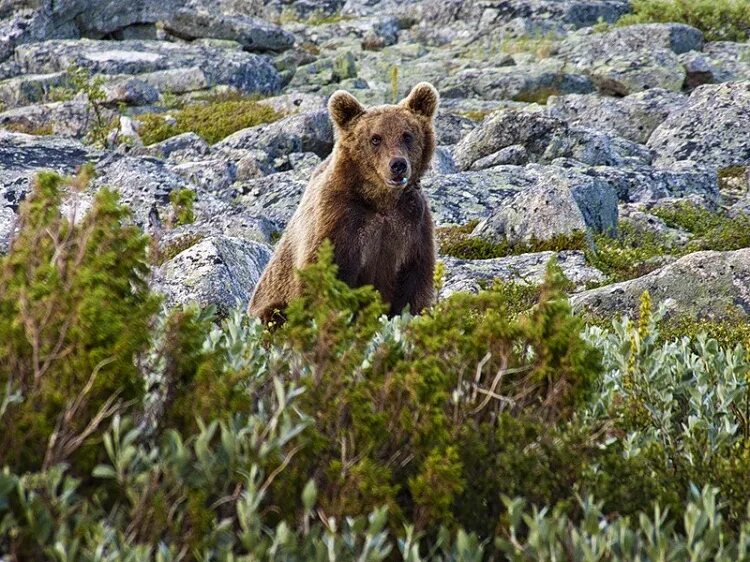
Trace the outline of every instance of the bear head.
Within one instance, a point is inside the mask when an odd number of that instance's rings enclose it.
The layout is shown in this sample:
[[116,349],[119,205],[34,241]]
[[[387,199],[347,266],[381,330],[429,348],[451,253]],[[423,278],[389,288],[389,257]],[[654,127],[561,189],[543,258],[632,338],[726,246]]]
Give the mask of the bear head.
[[435,148],[435,138],[433,120],[439,101],[438,92],[431,84],[424,82],[416,85],[405,99],[395,105],[383,105],[366,109],[349,92],[338,90],[329,98],[328,107],[337,135],[336,149],[352,165],[360,180],[372,188],[385,191],[402,190],[408,186],[416,186],[430,164]]

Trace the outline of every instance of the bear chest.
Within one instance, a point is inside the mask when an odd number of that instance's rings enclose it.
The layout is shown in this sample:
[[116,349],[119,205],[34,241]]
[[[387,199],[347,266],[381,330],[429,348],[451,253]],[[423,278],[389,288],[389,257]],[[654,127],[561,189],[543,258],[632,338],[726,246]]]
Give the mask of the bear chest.
[[392,285],[398,273],[415,254],[418,246],[421,230],[419,221],[405,213],[403,209],[396,209],[387,213],[372,213],[364,220],[359,233],[360,257],[360,274],[358,280],[360,284],[371,284],[382,290]]

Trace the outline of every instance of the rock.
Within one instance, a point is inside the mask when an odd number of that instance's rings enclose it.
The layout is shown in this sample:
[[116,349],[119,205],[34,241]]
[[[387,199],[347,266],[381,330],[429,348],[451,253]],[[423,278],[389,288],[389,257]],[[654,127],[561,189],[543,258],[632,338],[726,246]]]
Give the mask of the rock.
[[209,86],[222,85],[232,86],[246,93],[274,93],[281,88],[281,76],[266,57],[241,51],[187,44],[158,41],[135,41],[54,40],[18,46],[14,55],[20,72],[42,74],[62,71],[74,64],[94,74],[115,75],[134,75],[166,70],[199,68],[204,74]]
[[750,164],[750,136],[747,132],[750,121],[750,81],[713,85],[704,85],[695,89],[684,106],[671,114],[654,132],[648,142],[648,146],[656,153],[655,166],[667,167],[679,161],[688,161],[717,169],[733,166]]
[[469,132],[475,128],[477,124],[472,120],[453,113],[442,111],[438,111],[435,117],[434,122],[436,137],[436,143],[439,145],[451,145],[457,143]]
[[50,99],[50,95],[54,90],[66,87],[69,83],[69,77],[67,72],[57,72],[49,74],[29,75],[21,76],[0,81],[0,101],[7,109],[46,101]]
[[605,182],[579,174],[553,176],[548,178],[540,177],[536,184],[519,192],[513,197],[506,200],[487,218],[478,224],[471,235],[496,243],[507,240],[511,243],[528,242],[532,240],[546,240],[579,232],[615,233],[617,229],[618,214],[617,197],[615,190]]
[[273,174],[256,179],[235,183],[233,187],[238,193],[242,194],[239,199],[240,203],[248,209],[266,216],[282,229],[291,218],[301,198],[303,192],[307,184],[307,180],[296,178],[293,171],[287,171]]
[[669,315],[687,315],[694,318],[721,319],[738,315],[745,316],[750,312],[750,248],[729,252],[705,251],[691,254],[640,278],[583,292],[570,298],[574,309],[599,317],[610,318],[619,314],[635,315],[639,305],[639,299],[644,291],[649,290],[653,303],[665,303]]
[[695,196],[716,202],[720,198],[717,174],[713,170],[697,168],[690,165],[679,168],[666,170],[642,166],[635,166],[626,168],[610,167],[588,167],[578,166],[573,169],[590,176],[603,180],[614,188],[620,201],[630,203],[646,203],[655,201],[665,198],[682,198],[690,196]]
[[609,134],[616,135],[631,141],[642,144],[646,142],[655,128],[664,121],[671,112],[682,107],[688,99],[683,94],[657,88],[629,95],[623,98],[602,97],[597,95],[572,95],[550,97],[547,103],[547,113],[551,116],[565,121],[571,126],[592,128]]
[[704,55],[711,66],[712,78],[711,82],[743,81],[750,80],[750,43],[741,43],[721,41],[708,43],[703,47]]
[[272,251],[270,247],[264,244],[226,236],[216,236],[201,241],[178,254],[157,269],[154,276],[154,290],[164,294],[168,306],[176,306],[196,302],[202,306],[215,305],[223,316],[235,308],[245,308],[265,266],[271,257]]
[[[625,140],[585,129],[568,127],[565,122],[548,116],[541,112],[531,112],[511,110],[498,111],[488,118],[478,127],[465,136],[454,148],[454,157],[460,169],[477,168],[482,159],[510,146],[521,146],[525,148],[529,161],[543,163],[552,161],[557,158],[573,158],[590,165],[619,165],[629,161],[644,163],[650,162],[650,155],[645,148]],[[485,160],[483,164],[492,164],[494,159]]]
[[[82,100],[73,100],[75,101],[53,103],[20,107],[0,113],[0,127],[19,132],[40,135],[48,135],[52,134],[81,139],[86,136],[96,121],[95,115],[87,102]],[[102,123],[115,122],[117,112],[104,108],[101,112]]]
[[604,33],[579,33],[568,38],[560,45],[557,56],[591,77],[601,93],[621,96],[654,88],[661,88],[676,91],[681,90],[686,75],[677,55],[692,50],[701,50],[703,43],[702,33],[697,29],[681,24],[642,24],[617,28]]
[[437,86],[443,97],[477,97],[490,100],[505,99],[517,101],[544,103],[549,96],[576,93],[589,93],[595,90],[594,85],[588,77],[566,71],[563,63],[551,60],[536,64],[495,68],[468,69],[460,71],[451,76],[437,80]]
[[683,89],[692,90],[701,85],[721,81],[716,79],[718,72],[715,66],[705,54],[697,51],[690,51],[679,55],[679,59],[686,73],[686,77]]
[[172,34],[185,39],[209,38],[224,39],[236,41],[242,45],[244,49],[252,51],[280,51],[290,48],[294,43],[294,36],[281,28],[260,19],[238,14],[223,14],[216,11],[198,10],[187,8],[180,8],[171,13],[164,23],[165,29]]
[[176,190],[190,189],[196,193],[195,211],[198,219],[226,211],[226,203],[222,203],[214,196],[202,190],[171,170],[161,161],[144,157],[111,155],[97,163],[97,175],[89,190],[94,192],[102,187],[108,187],[116,190],[120,193],[121,201],[129,206],[132,210],[135,222],[150,231],[155,232],[165,227],[171,214],[170,194]]
[[437,26],[449,26],[456,23],[463,23],[480,30],[493,29],[521,18],[529,19],[539,27],[549,27],[550,22],[555,22],[557,29],[589,27],[601,21],[613,23],[629,11],[629,2],[625,0],[573,0],[561,2],[556,0],[507,0],[492,2],[484,2],[480,0],[424,0],[422,12],[425,23]]
[[210,84],[203,70],[199,67],[188,67],[176,69],[156,71],[139,74],[138,79],[153,87],[162,94],[168,93],[175,95],[183,94],[203,90],[209,88]]
[[313,111],[326,110],[326,96],[308,93],[296,92],[291,92],[272,97],[262,99],[257,102],[272,108],[278,112],[287,114],[312,112]]
[[543,283],[547,264],[554,258],[565,275],[574,285],[575,290],[579,290],[591,283],[598,283],[604,280],[604,275],[598,270],[588,265],[583,252],[574,251],[553,252],[549,251],[482,260],[464,260],[446,256],[439,259],[445,264],[445,274],[439,296],[440,300],[460,291],[479,292],[483,286],[490,286],[494,280],[499,280],[517,283],[523,285],[537,285]]
[[104,103],[116,106],[121,103],[131,106],[137,106],[155,104],[159,99],[159,93],[155,87],[145,81],[138,78],[130,77],[124,77],[122,78],[108,81],[103,84],[102,88],[105,98]]
[[231,199],[234,192],[230,189],[236,178],[236,166],[232,163],[222,159],[208,159],[202,160],[185,162],[171,166],[170,169],[194,185],[227,201]]
[[619,218],[620,224],[625,224],[632,228],[635,232],[644,236],[650,236],[657,235],[661,241],[668,243],[672,247],[678,247],[684,245],[692,238],[691,234],[681,229],[669,227],[663,220],[643,210],[643,205],[624,204],[620,206]]
[[15,229],[17,216],[10,207],[0,206],[0,256],[1,256],[7,253],[9,249]]
[[476,161],[471,166],[471,170],[479,170],[500,165],[523,165],[527,163],[530,158],[526,149],[523,145],[511,145]]
[[209,145],[198,135],[192,132],[188,132],[168,138],[163,141],[141,148],[131,153],[134,156],[140,155],[153,157],[179,163],[186,161],[193,161],[202,159],[210,153]]
[[296,114],[275,122],[241,130],[225,138],[213,147],[218,151],[256,149],[266,151],[274,157],[285,156],[295,152],[313,152],[322,157],[328,156],[333,147],[333,130],[326,110],[316,111]]
[[30,189],[31,180],[39,171],[48,170],[64,174],[72,174],[78,166],[90,161],[96,161],[101,157],[101,153],[77,141],[60,137],[34,136],[0,130],[0,207],[8,207],[15,211]]

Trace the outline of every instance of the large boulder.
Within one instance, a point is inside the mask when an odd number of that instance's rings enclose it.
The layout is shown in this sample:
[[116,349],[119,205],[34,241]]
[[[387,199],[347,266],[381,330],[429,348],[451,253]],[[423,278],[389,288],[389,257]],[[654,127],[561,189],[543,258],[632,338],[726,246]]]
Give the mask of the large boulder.
[[210,38],[233,40],[241,44],[244,49],[252,51],[280,51],[290,48],[294,43],[294,36],[290,33],[273,24],[260,19],[238,14],[225,14],[219,13],[214,10],[199,10],[188,8],[180,8],[169,14],[164,23],[164,28],[172,34],[185,39]]
[[493,242],[507,241],[511,243],[527,242],[533,240],[546,240],[579,232],[613,233],[617,230],[618,202],[616,191],[603,181],[580,174],[574,173],[548,177],[540,176],[537,183],[505,201],[486,219],[479,223],[472,233],[472,237],[477,237]]
[[[24,132],[32,134],[52,134],[80,139],[86,136],[96,121],[95,115],[87,102],[82,100],[74,100],[74,101],[25,106],[16,108],[0,113],[0,127],[19,132]],[[115,111],[104,108],[100,111],[101,122],[105,124],[113,121],[117,115]]]
[[221,314],[226,314],[233,309],[246,307],[263,270],[270,259],[272,251],[269,245],[227,236],[215,236],[203,240],[179,253],[174,257],[156,269],[153,284],[154,290],[165,295],[166,305],[176,306],[192,303],[197,303],[202,306],[215,305]]
[[627,162],[649,163],[651,155],[644,147],[623,139],[587,129],[568,126],[565,122],[538,111],[501,110],[489,117],[478,127],[466,135],[454,148],[455,161],[461,170],[476,169],[495,164],[493,160],[482,160],[510,146],[524,146],[530,162],[548,163],[558,158],[572,158],[588,165],[620,165]]
[[559,48],[558,56],[579,70],[589,75],[602,93],[617,95],[624,95],[658,87],[675,91],[681,90],[687,74],[677,55],[692,50],[701,50],[704,38],[700,31],[687,25],[671,24],[642,24],[617,28],[604,33],[578,33],[565,40]]
[[619,314],[635,314],[638,309],[640,297],[645,290],[649,292],[653,302],[665,304],[669,315],[686,315],[696,318],[720,319],[728,317],[745,316],[750,312],[750,248],[728,252],[706,251],[691,254],[640,278],[586,291],[572,297],[571,302],[575,309],[600,317],[609,318]]
[[750,122],[750,81],[707,85],[696,88],[682,108],[671,113],[668,117],[653,133],[647,144],[656,154],[655,165],[665,167],[670,166],[679,161],[688,161],[717,169],[740,165],[750,165],[750,135],[748,129]]
[[645,144],[655,128],[664,121],[670,113],[682,107],[688,98],[682,93],[656,88],[629,95],[623,98],[604,97],[597,95],[582,95],[574,94],[563,96],[552,96],[547,103],[547,113],[551,116],[566,121],[570,126],[592,128],[610,134],[616,135],[637,143]]

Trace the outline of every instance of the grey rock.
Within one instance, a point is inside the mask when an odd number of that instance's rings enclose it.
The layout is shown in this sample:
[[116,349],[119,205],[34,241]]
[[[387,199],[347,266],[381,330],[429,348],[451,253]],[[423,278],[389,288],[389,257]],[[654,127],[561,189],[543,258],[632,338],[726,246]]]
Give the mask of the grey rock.
[[105,103],[116,106],[121,103],[132,106],[150,105],[158,101],[159,97],[159,92],[152,85],[141,79],[132,77],[125,77],[120,79],[110,80],[104,83],[102,88],[105,98]]
[[682,24],[640,24],[614,29],[604,33],[580,33],[567,38],[560,46],[557,56],[589,75],[603,94],[625,95],[657,87],[677,91],[682,88],[686,74],[677,55],[692,49],[700,50],[703,43],[701,31]]
[[609,134],[613,134],[637,143],[646,143],[654,129],[665,120],[670,113],[680,108],[686,103],[687,97],[680,93],[657,88],[635,93],[623,98],[614,98],[595,95],[582,95],[552,96],[547,103],[547,111],[550,116],[566,121],[571,126],[592,128]]
[[197,303],[202,306],[215,305],[222,315],[237,307],[246,307],[263,270],[271,256],[271,248],[264,244],[226,236],[216,236],[204,240],[185,250],[161,266],[155,271],[153,288],[164,295],[168,306],[177,306],[190,303]]
[[60,137],[34,136],[0,130],[0,207],[9,207],[15,211],[30,189],[31,181],[38,172],[48,170],[64,174],[72,174],[78,166],[90,161],[96,161],[101,157],[101,153],[77,141]]
[[614,189],[604,182],[581,174],[563,174],[547,178],[539,177],[537,183],[505,201],[487,218],[478,224],[471,235],[493,242],[507,241],[514,243],[549,239],[578,232],[616,233],[618,217],[617,195]]
[[665,303],[669,315],[677,314],[700,318],[720,319],[737,315],[746,316],[750,311],[750,249],[743,249],[731,252],[708,251],[693,253],[640,278],[583,292],[570,298],[574,309],[601,317],[610,317],[620,314],[634,315],[638,309],[640,297],[644,291],[649,290],[653,303]]
[[453,174],[459,171],[456,165],[449,147],[441,146],[437,146],[435,152],[431,166],[427,173],[433,175],[438,175]]
[[704,54],[711,66],[713,75],[711,81],[717,83],[721,82],[750,80],[750,43],[741,43],[721,41],[707,43],[704,47]]
[[679,55],[679,59],[686,73],[686,77],[684,87],[687,90],[692,90],[697,87],[704,84],[708,84],[722,81],[717,79],[719,72],[717,68],[705,53],[693,51]]
[[560,28],[578,28],[591,26],[600,21],[613,22],[629,11],[629,2],[625,0],[574,0],[561,2],[556,0],[503,0],[487,2],[480,0],[424,0],[422,13],[426,24],[440,26],[448,26],[458,23],[462,23],[483,29],[494,29],[519,18],[529,19],[541,26],[553,22]]
[[134,156],[150,156],[161,159],[166,159],[172,162],[181,163],[179,162],[200,160],[207,156],[210,152],[209,144],[195,133],[189,132],[168,138],[163,141],[141,148],[131,153]]
[[[33,133],[45,132],[45,133],[80,139],[86,136],[96,121],[95,115],[85,100],[75,100],[68,102],[58,102],[46,104],[23,106],[0,113],[0,127],[20,132]],[[105,108],[100,113],[103,124],[114,121],[117,115],[114,111]]]
[[595,90],[593,82],[581,73],[568,72],[560,61],[545,61],[545,63],[495,68],[467,69],[436,81],[443,97],[478,97],[490,100],[504,99],[527,102],[543,102],[551,95],[559,95],[573,93],[589,93]]
[[[476,168],[478,161],[510,146],[523,146],[526,150],[529,161],[543,163],[552,161],[557,158],[573,158],[589,165],[620,165],[627,162],[649,163],[651,156],[647,149],[634,143],[598,132],[580,128],[571,128],[563,121],[548,116],[541,112],[531,112],[510,110],[498,111],[488,118],[478,127],[465,136],[455,147],[454,154],[457,165],[462,169]],[[491,164],[491,159],[484,162]]]
[[241,130],[225,138],[213,147],[217,150],[237,150],[254,149],[263,150],[275,157],[290,154],[296,152],[313,152],[322,157],[327,156],[333,148],[333,130],[326,111],[314,111],[294,115],[275,122]]
[[185,39],[209,38],[226,39],[236,41],[242,45],[246,50],[255,51],[280,51],[290,48],[294,43],[294,36],[290,33],[277,26],[263,20],[239,14],[225,14],[219,13],[215,10],[198,10],[190,8],[180,8],[169,14],[164,23],[165,29],[171,33]]
[[0,81],[0,102],[7,108],[12,108],[42,102],[49,100],[51,92],[58,88],[63,88],[68,85],[69,79],[67,72],[56,72],[56,73],[36,75],[25,75]]
[[292,92],[262,99],[258,103],[268,106],[279,112],[288,114],[295,113],[303,113],[315,111],[325,110],[327,97],[315,94],[299,92]]
[[646,237],[656,235],[663,241],[674,247],[682,246],[690,240],[692,236],[689,232],[676,228],[669,227],[662,219],[644,210],[644,206],[640,204],[624,204],[620,206],[619,218],[620,224],[628,225],[633,231]]
[[0,257],[8,252],[15,230],[17,215],[10,207],[0,206]]
[[233,163],[220,159],[201,160],[185,162],[169,166],[171,170],[202,190],[213,194],[223,199],[231,199],[234,192],[230,189],[236,178],[236,167]]
[[472,163],[471,169],[475,170],[479,170],[500,165],[524,165],[529,161],[529,155],[524,145],[512,145],[501,149]]
[[434,123],[435,127],[436,141],[438,145],[451,145],[457,143],[467,134],[477,126],[476,122],[456,114],[443,111],[439,111],[435,117]]
[[240,194],[239,201],[249,210],[260,213],[267,217],[281,228],[285,226],[291,218],[300,200],[308,180],[295,178],[294,171],[276,173],[260,178],[235,183],[233,187]]
[[20,72],[42,74],[62,71],[74,64],[95,74],[116,75],[123,74],[134,75],[166,70],[199,68],[204,74],[209,86],[228,85],[248,93],[275,93],[281,86],[281,77],[266,57],[241,51],[196,45],[155,41],[123,41],[119,42],[83,40],[57,40],[21,45],[15,50],[15,56]]
[[750,137],[747,133],[750,120],[750,81],[713,85],[703,85],[694,90],[684,107],[672,113],[654,132],[648,141],[648,145],[656,154],[655,165],[665,167],[680,161],[688,161],[717,169],[733,166],[750,164]]
[[622,167],[584,167],[578,166],[573,169],[590,176],[603,180],[615,189],[620,201],[628,203],[647,203],[666,198],[682,198],[690,196],[695,196],[709,200],[718,201],[720,196],[718,186],[718,180],[716,172],[712,170],[693,166],[686,166],[674,169],[658,169],[644,166]]
[[483,286],[491,286],[493,281],[498,280],[526,285],[537,285],[543,282],[548,263],[554,258],[564,274],[574,285],[574,290],[579,290],[591,283],[598,283],[604,280],[604,275],[598,270],[588,265],[583,252],[575,251],[553,252],[549,251],[483,260],[463,260],[447,256],[439,258],[445,265],[445,274],[439,296],[440,300],[460,291],[479,292]]
[[203,70],[199,67],[186,67],[176,69],[156,71],[139,74],[138,79],[155,88],[159,93],[164,94],[166,93],[178,95],[203,90],[209,88],[210,84],[209,80]]

